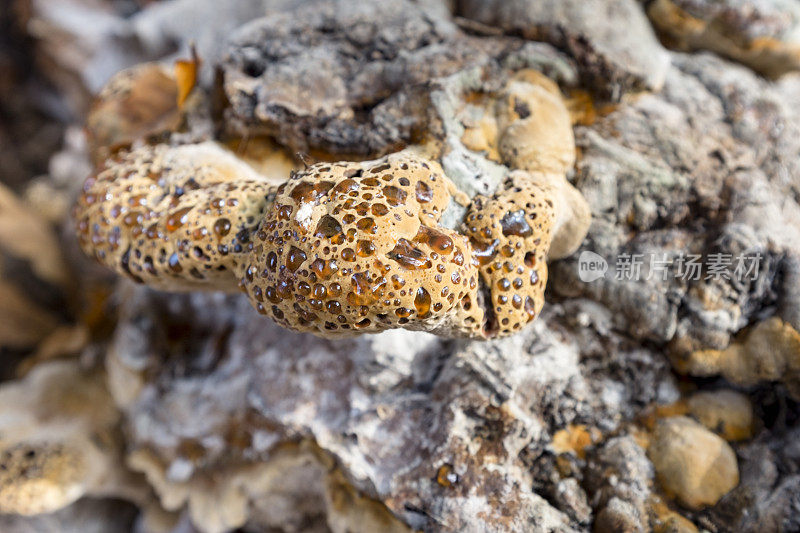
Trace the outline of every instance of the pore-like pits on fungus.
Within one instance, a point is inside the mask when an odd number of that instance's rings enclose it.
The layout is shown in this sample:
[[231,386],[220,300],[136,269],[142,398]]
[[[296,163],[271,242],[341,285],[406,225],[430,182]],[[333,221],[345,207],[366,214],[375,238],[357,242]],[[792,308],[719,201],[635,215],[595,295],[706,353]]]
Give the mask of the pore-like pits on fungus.
[[[316,163],[288,177],[261,166],[263,155],[252,160],[213,141],[172,145],[157,140],[164,126],[155,118],[124,114],[129,99],[153,92],[165,103],[171,99],[170,77],[155,64],[120,73],[98,97],[89,126],[99,156],[117,150],[86,183],[74,211],[80,244],[89,255],[133,280],[166,290],[234,290],[239,286],[257,310],[287,328],[328,337],[350,336],[400,327],[448,336],[485,339],[512,334],[540,315],[548,276],[547,261],[573,254],[587,232],[592,215],[583,197],[565,178],[576,157],[571,120],[556,83],[529,68],[511,74],[502,89],[475,101],[464,98],[465,142],[469,149],[506,164],[508,171],[494,194],[468,197],[451,182],[438,162],[443,154],[435,141],[369,161]],[[454,228],[439,223],[451,201],[469,205],[460,227]]]
[[86,181],[76,207],[76,217],[79,241],[84,250],[99,261],[138,282],[165,289],[184,290],[201,288],[235,290],[237,281],[232,272],[237,260],[248,248],[250,236],[268,208],[268,195],[272,187],[268,181],[229,151],[212,142],[172,147],[164,145],[146,146],[108,160],[105,169]]
[[484,338],[513,333],[537,316],[542,306],[547,274],[546,258],[554,217],[553,192],[523,171],[513,172],[494,196],[473,198],[463,233],[439,225],[441,215],[457,191],[436,162],[400,153],[369,162],[319,163],[294,174],[277,189],[235,156],[212,142],[194,145],[142,147],[112,159],[108,167],[87,181],[75,211],[80,242],[88,253],[137,282],[168,289],[216,288],[229,291],[238,284],[259,312],[290,329],[328,336],[345,336],[400,327],[450,336]]
[[242,284],[258,310],[288,328],[328,335],[346,335],[355,332],[375,332],[398,327],[462,336],[480,336],[484,314],[477,302],[478,270],[466,237],[437,224],[450,199],[453,186],[436,163],[397,154],[373,162],[318,164],[294,175],[279,188],[273,204],[254,236],[254,252],[241,270]]

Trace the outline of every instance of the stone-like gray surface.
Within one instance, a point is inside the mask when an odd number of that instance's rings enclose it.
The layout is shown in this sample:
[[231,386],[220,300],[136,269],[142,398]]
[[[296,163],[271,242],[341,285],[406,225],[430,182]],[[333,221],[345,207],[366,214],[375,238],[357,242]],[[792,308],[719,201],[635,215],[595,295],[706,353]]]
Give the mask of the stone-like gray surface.
[[615,99],[628,90],[642,88],[659,89],[663,84],[670,59],[657,40],[639,4],[633,0],[621,0],[610,2],[602,0],[455,0],[457,14],[492,27],[530,39],[545,41],[565,50],[577,60],[586,83],[595,90]]
[[[738,453],[741,478],[739,486],[726,496],[713,512],[716,522],[729,524],[732,530],[751,532],[764,531],[791,531],[798,528],[798,517],[797,510],[800,503],[800,475],[797,470],[797,462],[800,457],[800,448],[797,443],[798,432],[796,427],[777,438],[768,438],[764,435],[741,447]],[[788,467],[783,473],[779,469]]]
[[396,150],[423,133],[428,101],[424,84],[433,79],[451,74],[470,65],[480,65],[507,49],[519,48],[523,43],[510,39],[477,39],[466,36],[452,22],[443,2],[414,2],[410,0],[394,0],[389,2],[317,1],[302,5],[295,10],[253,21],[239,29],[233,37],[223,64],[225,94],[230,102],[227,126],[238,133],[268,133],[293,150],[326,152],[341,155],[369,156]]
[[[555,401],[567,390],[581,403],[591,402],[579,372],[576,347],[548,332],[543,323],[528,333],[497,343],[460,345],[431,336],[398,330],[348,341],[325,341],[315,337],[288,332],[261,319],[243,298],[203,296],[176,297],[132,287],[127,297],[126,316],[111,350],[112,365],[146,380],[125,409],[133,448],[155,450],[169,476],[185,482],[232,464],[254,464],[268,459],[284,442],[311,439],[340,465],[356,488],[381,501],[413,528],[486,530],[499,527],[520,531],[533,524],[547,531],[570,531],[568,519],[530,489],[530,478],[518,454],[533,442],[543,447],[550,435],[538,405]],[[549,416],[572,418],[574,407],[563,410],[554,405]],[[116,391],[120,398],[137,380],[119,380]],[[513,356],[526,348],[540,353],[524,362]],[[442,468],[451,473],[451,481],[436,480]],[[231,435],[246,435],[245,441],[230,442]],[[156,349],[165,357],[150,357]]]
[[608,524],[622,522],[634,524],[637,529],[648,530],[648,500],[651,495],[654,476],[653,466],[648,459],[644,450],[630,435],[611,439],[599,448],[587,471],[586,485],[592,495],[592,504],[598,514],[598,519]]
[[[610,262],[606,277],[587,284],[578,280],[578,254],[554,266],[553,288],[566,296],[587,295],[613,309],[617,325],[636,338],[661,342],[674,341],[677,351],[698,346],[727,346],[731,335],[758,318],[781,298],[796,300],[792,283],[778,272],[789,267],[800,249],[797,161],[800,145],[796,109],[800,101],[786,94],[794,85],[787,79],[783,85],[772,85],[748,71],[708,55],[675,55],[662,93],[643,95],[603,117],[590,127],[578,127],[575,133],[584,153],[576,168],[576,183],[592,206],[595,221],[582,248],[605,257]],[[731,274],[740,255],[761,256],[756,279],[717,278],[705,268],[697,281],[682,278],[674,258],[682,254],[701,254],[707,266],[716,252],[732,262]],[[618,262],[626,255],[643,254],[640,280],[616,279]],[[672,266],[665,279],[659,270],[647,280],[650,258],[662,258],[665,253]],[[796,303],[784,305],[788,317]]]

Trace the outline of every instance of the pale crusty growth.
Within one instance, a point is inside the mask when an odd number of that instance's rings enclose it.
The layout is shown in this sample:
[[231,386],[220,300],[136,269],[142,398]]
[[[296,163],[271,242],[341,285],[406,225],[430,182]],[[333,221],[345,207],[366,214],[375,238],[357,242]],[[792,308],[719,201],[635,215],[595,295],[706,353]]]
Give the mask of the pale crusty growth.
[[529,172],[529,179],[548,190],[555,210],[555,218],[553,223],[550,247],[547,256],[547,260],[556,260],[572,255],[578,248],[587,234],[591,221],[591,211],[586,201],[580,191],[570,184],[564,176],[556,176],[551,173]]
[[365,163],[320,163],[294,175],[279,188],[271,208],[254,237],[254,254],[241,268],[242,286],[259,310],[287,328],[331,336],[380,331],[397,327],[437,332],[451,336],[483,336],[483,311],[478,304],[478,272],[466,237],[437,224],[450,199],[453,186],[436,163],[400,154]]
[[524,70],[517,73],[508,83],[496,104],[498,127],[498,150],[505,163],[511,168],[530,171],[530,180],[547,189],[554,209],[554,218],[551,230],[552,238],[546,258],[557,259],[571,255],[583,241],[591,222],[591,211],[581,193],[567,181],[565,174],[575,163],[575,145],[570,116],[557,85],[538,71]]
[[694,351],[686,360],[676,360],[675,365],[678,370],[694,376],[711,376],[720,374],[731,382],[745,386],[751,386],[763,381],[780,381],[784,383],[795,398],[800,400],[800,333],[789,324],[776,317],[770,317],[749,329],[745,335],[722,350],[707,349]]
[[566,172],[573,166],[575,159],[575,145],[570,114],[555,83],[537,71],[523,70],[514,74],[501,91],[476,108],[470,107],[470,119],[462,139],[467,148],[484,153],[489,158],[503,163],[512,169],[529,171],[532,180],[550,191],[555,209],[551,244],[547,259],[558,259],[571,255],[583,240],[591,222],[591,211],[582,194],[566,180]]
[[81,247],[98,260],[138,282],[165,289],[181,289],[212,288],[230,290],[236,289],[236,280],[232,273],[237,258],[249,245],[250,236],[267,210],[270,183],[231,153],[211,141],[199,144],[171,147],[165,145],[145,146],[110,160],[104,170],[87,180],[75,211]]
[[13,513],[29,515],[55,511],[85,496],[113,495],[140,501],[146,493],[140,482],[118,467],[122,444],[118,431],[119,413],[114,406],[105,385],[105,376],[100,372],[83,370],[76,360],[43,363],[35,366],[24,379],[5,382],[0,387],[0,514]]
[[537,71],[524,70],[517,73],[507,84],[497,100],[495,109],[498,125],[498,150],[504,162],[511,168],[542,172],[551,172],[562,175],[573,166],[575,159],[575,147],[570,115],[565,105],[557,84]]
[[480,273],[490,294],[483,296],[489,300],[484,303],[488,316],[486,329],[489,335],[504,336],[515,332],[538,316],[544,302],[544,292],[548,273],[546,259],[550,243],[555,214],[552,191],[550,187],[538,183],[531,174],[523,171],[514,171],[492,197],[479,196],[475,197],[465,219],[465,229],[469,237],[474,256],[480,266]]
[[72,502],[83,494],[87,467],[83,454],[60,443],[50,443],[45,442],[37,444],[22,443],[11,446],[0,451],[0,512],[33,515],[52,511]]

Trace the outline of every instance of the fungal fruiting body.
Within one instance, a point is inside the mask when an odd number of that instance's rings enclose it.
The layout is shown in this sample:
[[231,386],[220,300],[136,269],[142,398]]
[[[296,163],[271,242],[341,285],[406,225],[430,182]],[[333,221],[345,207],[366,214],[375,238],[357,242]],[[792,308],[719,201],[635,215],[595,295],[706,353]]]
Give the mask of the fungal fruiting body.
[[397,155],[366,163],[318,164],[292,176],[278,191],[271,208],[255,235],[253,253],[243,265],[242,285],[259,310],[288,328],[332,335],[355,331],[372,332],[398,327],[439,332],[454,335],[480,335],[483,316],[477,302],[478,274],[468,241],[462,234],[439,226],[438,222],[451,197],[452,185],[435,162]]
[[94,101],[88,113],[86,127],[92,150],[92,156],[97,162],[101,162],[115,149],[126,146],[140,139],[163,137],[175,128],[181,119],[177,103],[178,89],[176,81],[172,73],[158,63],[144,63],[118,72],[103,88]]
[[575,162],[575,147],[570,115],[563,101],[559,87],[554,82],[537,71],[527,69],[518,72],[507,82],[503,90],[497,97],[493,110],[497,126],[498,137],[497,141],[498,151],[503,161],[511,168],[539,172],[547,172],[562,176]]
[[135,499],[141,494],[138,483],[126,472],[114,467],[119,460],[121,445],[116,433],[119,415],[105,386],[105,374],[83,370],[77,360],[47,362],[39,364],[23,379],[5,382],[0,388],[0,514],[34,515],[53,512],[85,496],[116,496]]
[[210,142],[197,145],[144,147],[119,156],[113,164],[87,181],[76,211],[80,241],[87,252],[136,281],[167,289],[215,288],[229,290],[239,284],[257,309],[287,328],[330,336],[380,331],[397,327],[477,338],[511,333],[534,318],[541,309],[547,274],[546,261],[554,210],[547,188],[536,184],[526,172],[513,173],[493,197],[476,197],[467,216],[465,234],[440,226],[439,221],[455,190],[437,163],[402,153],[361,163],[319,163],[294,174],[277,189],[230,153]]
[[31,444],[16,444],[0,451],[0,463],[5,467],[0,470],[0,507],[3,511],[18,514],[31,515],[49,512],[77,499],[82,492],[83,476],[87,467],[82,453],[77,450],[66,447],[62,444],[45,443]]
[[540,185],[528,172],[516,171],[510,174],[497,193],[490,197],[478,196],[474,199],[465,219],[466,232],[469,236],[473,255],[479,267],[481,277],[488,292],[484,306],[487,310],[485,330],[488,334],[501,336],[513,333],[538,316],[544,302],[544,290],[548,275],[546,259],[550,244],[555,211],[550,188]]
[[[478,113],[479,119],[473,118],[462,139],[468,148],[481,152],[491,159],[501,162],[512,170],[514,176],[501,185],[499,192],[509,186],[533,193],[542,188],[546,190],[552,205],[548,205],[552,219],[550,231],[551,237],[547,258],[552,260],[569,256],[576,250],[587,233],[591,220],[591,211],[581,193],[567,181],[566,174],[575,162],[575,143],[572,128],[572,120],[557,85],[539,72],[527,69],[514,73],[499,93],[493,96],[479,109],[472,108],[469,114]],[[526,172],[525,178],[521,178],[520,170]]]
[[[407,149],[372,161],[321,163],[308,166],[277,185],[241,158],[213,141],[179,145],[155,144],[121,151],[106,161],[104,168],[87,180],[75,211],[80,243],[87,253],[135,281],[168,290],[212,289],[233,291],[237,286],[247,294],[256,309],[287,328],[332,337],[379,331],[399,327],[457,337],[488,338],[512,334],[540,314],[548,274],[546,260],[572,254],[587,232],[590,215],[584,198],[565,178],[576,157],[570,119],[555,83],[532,71],[519,71],[484,107],[484,117],[493,125],[485,142],[510,170],[494,194],[474,196],[460,229],[439,224],[449,203],[464,196],[447,177],[434,156],[421,155],[438,149]],[[142,78],[143,70],[123,75],[123,88]],[[112,100],[118,99],[119,91],[105,91]]]
[[102,263],[137,281],[162,289],[185,290],[201,288],[232,290],[238,285],[233,270],[238,257],[249,248],[250,237],[267,210],[271,183],[238,158],[215,143],[207,143],[170,147],[165,145],[147,146],[122,154],[107,162],[106,168],[86,181],[76,207],[76,217],[79,241],[85,251]]

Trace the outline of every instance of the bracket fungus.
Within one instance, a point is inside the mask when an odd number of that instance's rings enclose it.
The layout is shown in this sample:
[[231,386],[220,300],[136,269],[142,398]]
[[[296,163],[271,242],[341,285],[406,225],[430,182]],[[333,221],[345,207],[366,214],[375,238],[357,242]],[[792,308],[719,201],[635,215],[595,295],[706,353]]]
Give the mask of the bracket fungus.
[[162,136],[176,128],[180,120],[178,105],[178,85],[173,75],[161,65],[156,63],[144,63],[117,73],[103,88],[95,99],[87,116],[86,127],[89,137],[94,148],[92,156],[95,160],[101,162],[118,148],[129,145],[138,139]]
[[506,334],[513,333],[537,316],[544,303],[544,290],[547,279],[546,257],[551,242],[554,208],[551,188],[538,184],[528,172],[514,171],[491,198],[476,196],[466,216],[466,229],[485,285],[489,290],[489,301],[485,305],[487,312],[487,332]]
[[[438,162],[443,155],[436,139],[366,162],[319,162],[294,173],[279,185],[254,169],[260,167],[211,141],[173,145],[136,143],[109,158],[102,169],[87,180],[75,211],[80,243],[87,253],[135,281],[166,290],[235,289],[238,284],[257,310],[288,328],[329,337],[348,336],[400,327],[454,337],[489,338],[511,334],[538,316],[544,302],[548,259],[572,254],[587,232],[590,214],[581,194],[566,181],[566,171],[574,164],[575,151],[570,118],[557,85],[536,71],[525,70],[510,74],[502,90],[488,99],[486,114],[497,123],[491,142],[508,168],[505,179],[494,193],[469,198],[449,179]],[[446,227],[441,218],[452,201],[468,207],[461,227]]]
[[[525,69],[513,74],[500,92],[478,109],[479,119],[473,119],[475,127],[467,128],[462,139],[468,148],[486,153],[489,158],[501,162],[514,171],[515,178],[507,179],[503,187],[510,190],[513,181],[519,182],[512,187],[526,189],[544,187],[552,198],[552,238],[546,258],[553,260],[569,256],[576,250],[587,233],[591,219],[590,209],[580,192],[567,181],[566,174],[574,164],[576,155],[571,116],[563,101],[558,85],[537,71]],[[520,171],[526,171],[527,176],[522,180]]]
[[282,325],[294,329],[332,335],[354,331],[375,332],[397,326],[457,335],[481,335],[482,312],[477,304],[478,278],[476,263],[466,238],[437,224],[455,189],[436,163],[398,153],[373,162],[318,164],[296,174],[278,189],[273,205],[255,235],[253,253],[243,268],[242,285],[260,312],[270,315]]
[[86,181],[76,209],[79,240],[84,248],[102,263],[124,273],[134,280],[164,289],[191,289],[207,287],[224,290],[236,289],[236,279],[231,273],[236,263],[236,258],[246,247],[251,233],[256,227],[267,208],[270,182],[216,143],[205,143],[170,147],[165,145],[145,146],[108,161],[106,168]]

